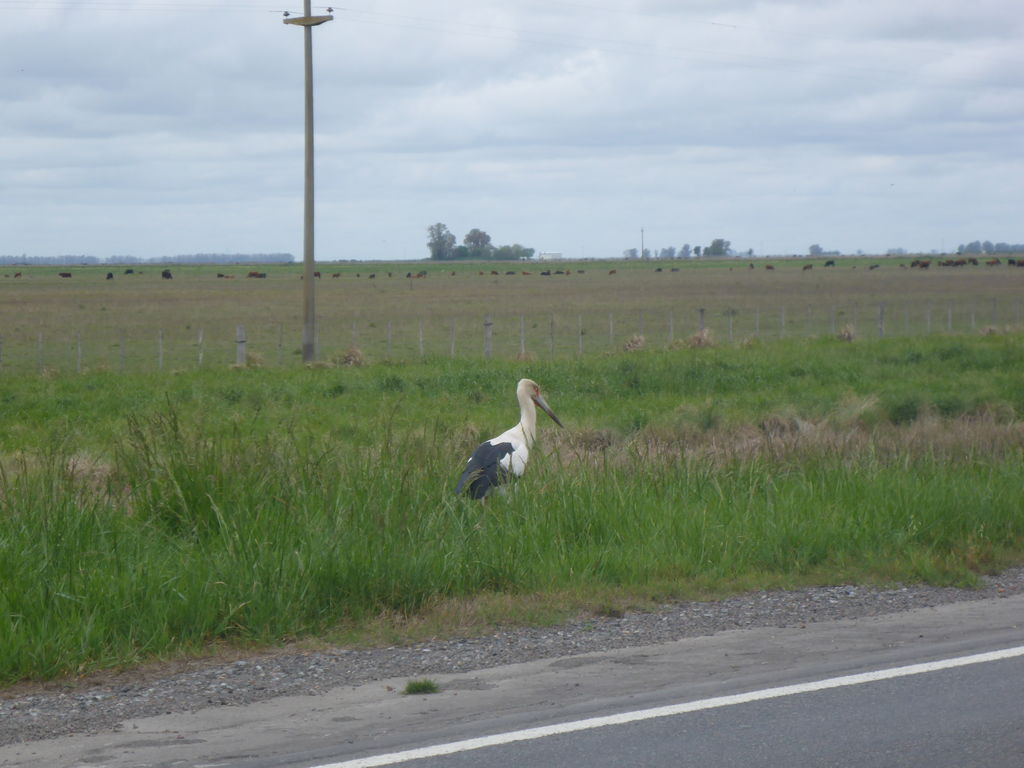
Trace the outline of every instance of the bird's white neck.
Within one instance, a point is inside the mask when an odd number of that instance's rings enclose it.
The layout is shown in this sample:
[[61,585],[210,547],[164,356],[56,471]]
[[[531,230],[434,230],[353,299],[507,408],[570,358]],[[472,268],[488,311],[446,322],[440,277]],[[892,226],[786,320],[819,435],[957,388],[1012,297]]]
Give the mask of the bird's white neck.
[[528,448],[532,446],[536,438],[536,428],[537,414],[536,407],[532,399],[528,395],[524,397],[520,397],[521,417],[519,425],[523,433],[526,444]]

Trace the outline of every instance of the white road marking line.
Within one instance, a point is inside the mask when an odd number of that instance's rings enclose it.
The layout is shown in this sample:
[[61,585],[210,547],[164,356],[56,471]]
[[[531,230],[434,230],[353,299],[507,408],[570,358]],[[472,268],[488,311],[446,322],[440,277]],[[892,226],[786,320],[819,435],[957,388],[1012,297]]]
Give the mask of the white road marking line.
[[617,725],[758,701],[892,679],[1024,656],[1024,645],[1002,650],[838,677],[813,682],[790,685],[731,695],[544,726],[537,727],[420,748],[321,765],[313,768],[372,768],[391,765],[413,760],[446,755],[585,730]]

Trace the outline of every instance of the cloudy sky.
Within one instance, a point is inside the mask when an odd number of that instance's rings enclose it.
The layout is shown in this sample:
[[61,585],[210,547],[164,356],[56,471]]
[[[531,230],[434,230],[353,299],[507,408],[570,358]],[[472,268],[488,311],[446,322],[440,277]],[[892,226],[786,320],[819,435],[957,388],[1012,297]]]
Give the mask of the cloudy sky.
[[[516,243],[573,257],[616,257],[643,241],[648,248],[706,244],[719,237],[756,254],[806,254],[810,243],[848,253],[946,250],[973,239],[1024,242],[1024,14],[1019,0],[904,0],[355,0],[313,33],[316,109],[317,259],[426,258],[427,226],[444,222],[460,241],[470,228],[484,229],[497,245]],[[0,254],[156,257],[189,253],[302,252],[303,66],[301,28],[283,25],[283,10],[302,15],[301,1],[0,0]]]

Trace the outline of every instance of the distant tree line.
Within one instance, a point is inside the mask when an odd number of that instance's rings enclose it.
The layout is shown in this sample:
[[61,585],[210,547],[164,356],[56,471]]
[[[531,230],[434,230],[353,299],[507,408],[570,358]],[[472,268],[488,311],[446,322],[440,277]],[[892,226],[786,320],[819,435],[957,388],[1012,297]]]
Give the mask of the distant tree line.
[[[721,238],[716,238],[707,246],[693,246],[685,244],[679,248],[673,246],[659,249],[656,253],[644,247],[642,255],[637,248],[632,248],[622,251],[625,259],[636,259],[641,258],[646,260],[654,258],[664,260],[698,258],[715,258],[738,255],[731,247],[731,241]],[[753,255],[753,250],[749,249],[746,253],[747,257]]]
[[986,254],[1009,253],[1024,253],[1024,244],[1011,244],[1003,242],[992,243],[991,241],[977,241],[959,245],[957,249],[957,254]]
[[486,260],[503,261],[532,259],[536,251],[518,244],[499,246],[493,246],[490,236],[484,231],[474,227],[464,236],[462,245],[458,245],[455,235],[442,223],[437,223],[427,228],[428,236],[427,244],[431,259],[441,261],[466,260]]
[[187,254],[163,257],[154,260],[163,263],[196,264],[225,264],[236,263],[249,264],[290,263],[295,261],[295,257],[290,253],[244,254],[206,254],[200,253],[198,254]]
[[102,258],[89,255],[29,256],[0,255],[0,265],[61,265],[139,264],[152,263],[200,264],[261,263],[289,263],[295,260],[293,255],[289,253],[251,254],[229,254],[201,253],[159,257],[154,259],[145,259],[129,255],[118,255]]

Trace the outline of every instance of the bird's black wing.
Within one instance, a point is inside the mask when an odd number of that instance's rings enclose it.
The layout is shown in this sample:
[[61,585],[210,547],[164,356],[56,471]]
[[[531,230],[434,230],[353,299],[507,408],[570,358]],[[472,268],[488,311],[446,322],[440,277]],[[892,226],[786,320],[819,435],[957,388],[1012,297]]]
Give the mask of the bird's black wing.
[[493,487],[502,483],[508,473],[500,464],[502,459],[513,453],[512,443],[506,442],[495,444],[484,442],[478,446],[469,459],[455,489],[455,494],[461,494],[467,487],[472,498],[479,499],[484,498]]

